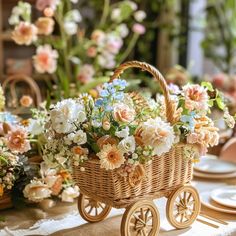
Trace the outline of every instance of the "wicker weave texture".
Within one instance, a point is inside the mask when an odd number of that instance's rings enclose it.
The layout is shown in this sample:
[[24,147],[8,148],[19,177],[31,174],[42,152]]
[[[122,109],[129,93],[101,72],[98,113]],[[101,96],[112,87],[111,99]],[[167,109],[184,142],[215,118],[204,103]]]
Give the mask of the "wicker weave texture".
[[100,166],[99,160],[95,160],[87,161],[84,165],[86,171],[81,171],[79,167],[74,166],[73,175],[74,178],[80,188],[81,192],[96,200],[101,201],[113,207],[120,208],[126,207],[132,203],[142,199],[153,199],[169,195],[173,190],[180,186],[190,182],[192,177],[192,162],[183,158],[183,149],[185,145],[181,144],[174,147],[167,153],[159,157],[155,157],[151,163],[144,165],[145,172],[145,176],[141,182],[141,183],[133,187],[129,184],[126,178],[120,176],[116,171],[101,169]]

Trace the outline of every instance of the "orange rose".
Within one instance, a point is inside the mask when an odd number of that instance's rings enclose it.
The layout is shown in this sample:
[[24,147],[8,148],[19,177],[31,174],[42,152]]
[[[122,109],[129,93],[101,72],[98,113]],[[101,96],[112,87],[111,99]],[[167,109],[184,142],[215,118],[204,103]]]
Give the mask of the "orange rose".
[[59,173],[59,174],[64,180],[69,179],[71,179],[72,178],[70,174],[71,173],[69,173],[65,170],[61,170]]
[[112,137],[108,135],[106,135],[102,137],[97,140],[97,144],[101,150],[103,146],[109,144],[113,145],[117,145],[118,143],[117,139]]
[[73,153],[79,155],[84,155],[88,154],[88,149],[84,148],[83,148],[80,146],[76,146],[72,148]]
[[21,106],[26,107],[30,107],[32,105],[33,101],[33,100],[30,96],[26,95],[25,95],[21,97],[20,102]]
[[38,18],[38,19],[35,24],[38,29],[38,34],[44,35],[48,35],[52,34],[52,33],[54,29],[54,24],[55,24],[53,19],[48,17],[42,17]]
[[58,195],[60,192],[62,188],[62,184],[63,180],[62,176],[59,176],[51,188],[52,194],[53,195]]

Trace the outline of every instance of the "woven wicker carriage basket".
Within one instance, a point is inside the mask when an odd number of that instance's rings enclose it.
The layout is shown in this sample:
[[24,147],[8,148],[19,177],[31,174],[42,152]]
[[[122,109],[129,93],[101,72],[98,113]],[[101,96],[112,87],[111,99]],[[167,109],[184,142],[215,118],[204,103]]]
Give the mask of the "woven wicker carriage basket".
[[[80,167],[73,166],[73,177],[80,189],[81,193],[78,200],[78,208],[81,215],[85,220],[92,223],[103,220],[109,213],[112,207],[119,208],[127,208],[122,218],[121,227],[121,235],[126,236],[143,235],[150,236],[154,236],[158,235],[160,224],[160,219],[158,210],[152,200],[162,197],[167,197],[166,214],[169,221],[175,228],[185,228],[189,226],[194,222],[198,215],[200,210],[200,202],[198,193],[196,189],[190,185],[193,169],[191,160],[184,158],[184,150],[188,144],[177,144],[168,152],[160,156],[153,158],[153,161],[142,166],[144,173],[144,177],[132,184],[129,178],[121,177],[116,171],[102,169],[98,159],[91,159],[83,164],[85,171],[81,171]],[[166,117],[168,122],[172,123],[174,118],[174,112],[167,85],[164,78],[156,68],[146,63],[136,61],[132,61],[123,64],[115,70],[114,74],[111,79],[112,80],[119,77],[125,69],[134,67],[150,72],[160,85],[164,94],[166,107]],[[197,149],[195,155],[198,155]],[[136,180],[135,176],[131,176]]]

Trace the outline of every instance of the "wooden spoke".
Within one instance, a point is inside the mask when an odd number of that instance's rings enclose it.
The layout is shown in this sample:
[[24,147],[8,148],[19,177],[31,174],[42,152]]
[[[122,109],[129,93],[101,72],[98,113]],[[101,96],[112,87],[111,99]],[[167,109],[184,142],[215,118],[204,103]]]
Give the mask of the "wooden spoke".
[[167,203],[166,212],[167,217],[170,223],[173,226],[180,229],[188,227],[194,222],[198,215],[200,210],[200,201],[198,193],[194,187],[190,186],[184,186],[179,188],[174,191],[173,192],[168,199]]
[[108,215],[111,210],[111,207],[108,205],[96,201],[89,197],[82,194],[81,193],[78,199],[78,209],[82,218],[87,221],[92,223],[101,221],[102,220]]
[[148,200],[143,200],[133,204],[127,208],[123,216],[121,226],[121,235],[124,236],[155,236],[158,234],[160,226],[159,212],[153,202]]

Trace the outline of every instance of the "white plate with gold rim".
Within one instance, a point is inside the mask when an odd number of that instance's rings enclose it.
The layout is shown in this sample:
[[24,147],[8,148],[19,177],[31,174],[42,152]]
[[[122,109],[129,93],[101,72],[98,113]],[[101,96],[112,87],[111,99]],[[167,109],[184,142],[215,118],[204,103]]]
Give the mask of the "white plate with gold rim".
[[193,175],[196,177],[208,179],[225,179],[236,178],[236,172],[225,174],[213,174],[209,173],[199,172],[195,170],[194,169]]
[[207,156],[206,157],[202,157],[200,160],[200,162],[194,165],[194,169],[200,172],[214,174],[227,174],[231,173],[236,172],[236,163],[234,163],[226,161],[221,160]]
[[222,205],[233,208],[236,208],[236,186],[225,186],[212,191],[211,194],[211,198],[216,202]]
[[211,192],[209,191],[205,192],[200,194],[201,203],[203,203],[201,204],[207,207],[216,211],[230,214],[236,214],[236,209],[224,206],[220,204],[219,204],[211,199]]

